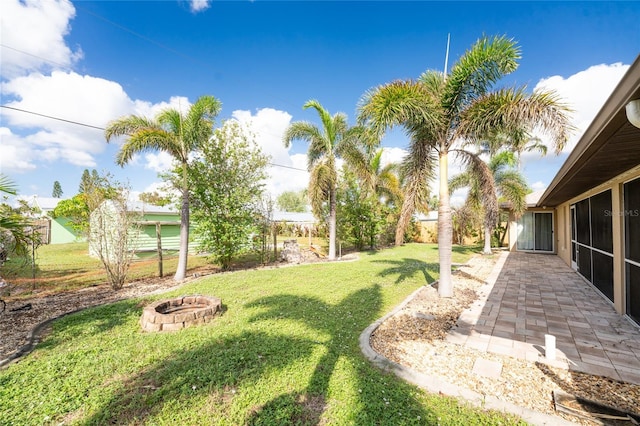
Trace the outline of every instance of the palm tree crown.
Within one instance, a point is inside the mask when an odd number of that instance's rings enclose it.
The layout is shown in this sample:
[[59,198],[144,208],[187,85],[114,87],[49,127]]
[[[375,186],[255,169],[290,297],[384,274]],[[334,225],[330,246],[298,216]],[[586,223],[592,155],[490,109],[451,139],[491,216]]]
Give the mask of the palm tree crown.
[[518,129],[540,128],[550,136],[557,153],[566,144],[570,128],[567,109],[553,92],[537,91],[529,94],[524,87],[498,89],[494,91],[494,85],[503,77],[516,69],[520,58],[520,49],[514,41],[505,37],[483,37],[465,52],[447,75],[437,71],[426,71],[418,80],[396,81],[378,87],[366,93],[359,106],[359,121],[381,132],[392,126],[403,125],[411,139],[407,161],[411,164],[408,176],[416,182],[406,193],[403,210],[410,214],[415,210],[416,196],[411,194],[424,185],[424,180],[434,175],[435,158],[438,158],[440,179],[438,233],[440,268],[439,295],[450,298],[453,294],[451,282],[451,263],[452,231],[448,184],[448,155],[450,150],[463,147],[466,141],[481,140],[487,135],[497,132],[511,133]]

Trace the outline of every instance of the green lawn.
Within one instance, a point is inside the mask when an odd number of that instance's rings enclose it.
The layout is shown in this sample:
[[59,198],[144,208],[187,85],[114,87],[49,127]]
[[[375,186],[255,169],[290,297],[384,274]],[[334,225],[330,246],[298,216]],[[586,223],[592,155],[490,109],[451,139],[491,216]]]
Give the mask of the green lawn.
[[[409,244],[403,247],[360,255],[359,261],[318,264],[217,274],[191,283],[174,292],[143,300],[131,300],[84,311],[54,322],[53,331],[28,357],[0,372],[0,423],[14,425],[67,424],[251,425],[328,424],[337,425],[518,424],[515,419],[466,407],[452,399],[428,394],[370,365],[359,350],[358,335],[372,322],[389,311],[415,289],[438,278],[437,247],[430,245]],[[186,294],[203,294],[221,297],[226,311],[209,324],[170,333],[141,333],[139,323],[142,307],[152,300]],[[464,262],[472,253],[471,249],[455,248],[454,262]]]
[[[47,292],[51,293],[78,289],[107,283],[108,281],[104,268],[99,260],[88,255],[88,243],[84,242],[48,245],[41,245],[36,251],[36,261],[35,280],[30,264],[21,259],[15,259],[6,263],[3,269],[3,275],[15,290],[11,294],[21,298],[29,297],[32,291]],[[128,281],[131,281],[158,276],[158,264],[157,257],[151,258],[147,257],[133,261],[128,274]],[[177,253],[172,253],[164,256],[163,267],[163,276],[171,276],[175,273],[177,266]],[[203,267],[208,263],[203,256],[190,255],[188,264],[191,273]]]

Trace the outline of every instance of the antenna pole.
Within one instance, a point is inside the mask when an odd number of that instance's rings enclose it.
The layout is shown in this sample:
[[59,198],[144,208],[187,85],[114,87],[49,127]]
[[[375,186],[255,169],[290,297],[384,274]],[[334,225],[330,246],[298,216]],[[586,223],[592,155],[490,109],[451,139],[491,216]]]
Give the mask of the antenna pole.
[[450,33],[448,33],[447,41],[447,45],[445,58],[444,69],[444,74],[446,78],[447,72],[448,62],[450,43]]

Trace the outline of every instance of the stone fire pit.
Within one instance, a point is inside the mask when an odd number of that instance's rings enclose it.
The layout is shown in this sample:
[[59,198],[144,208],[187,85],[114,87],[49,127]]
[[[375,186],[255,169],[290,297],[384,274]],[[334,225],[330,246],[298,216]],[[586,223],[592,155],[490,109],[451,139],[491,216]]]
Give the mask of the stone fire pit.
[[188,326],[207,323],[211,321],[216,313],[221,310],[221,298],[202,296],[183,296],[173,299],[160,301],[145,307],[140,321],[143,331],[172,331],[179,330]]

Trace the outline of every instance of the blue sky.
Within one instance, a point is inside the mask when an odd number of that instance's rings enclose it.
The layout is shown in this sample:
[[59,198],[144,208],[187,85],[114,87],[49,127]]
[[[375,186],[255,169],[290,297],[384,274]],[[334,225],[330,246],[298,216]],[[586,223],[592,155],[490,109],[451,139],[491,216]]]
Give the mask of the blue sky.
[[[217,123],[234,117],[250,126],[263,150],[270,155],[274,164],[305,169],[307,146],[297,142],[288,150],[281,145],[281,134],[290,122],[300,120],[318,121],[313,112],[301,110],[308,99],[317,99],[332,113],[345,112],[354,124],[358,101],[367,90],[395,79],[417,78],[426,69],[443,69],[448,33],[451,37],[450,66],[482,35],[505,35],[518,41],[523,54],[519,69],[499,84],[553,88],[575,109],[574,122],[579,130],[571,142],[577,140],[640,50],[640,2],[400,2],[196,1],[124,1],[2,0],[1,37],[2,105],[102,128],[112,119],[132,113],[152,116],[166,105],[186,109],[199,95],[215,95],[224,105]],[[75,195],[83,169],[112,172],[120,181],[128,181],[134,193],[158,188],[157,173],[169,166],[166,155],[143,154],[122,169],[113,163],[118,143],[106,144],[101,130],[1,107],[0,112],[0,169],[17,183],[22,196],[50,197],[54,180],[60,181],[65,196]],[[523,169],[533,189],[541,189],[550,182],[566,157],[524,155]],[[273,166],[267,188],[274,196],[283,191],[305,188],[307,173]],[[400,160],[407,142],[401,131],[391,132],[383,143],[387,160]]]

